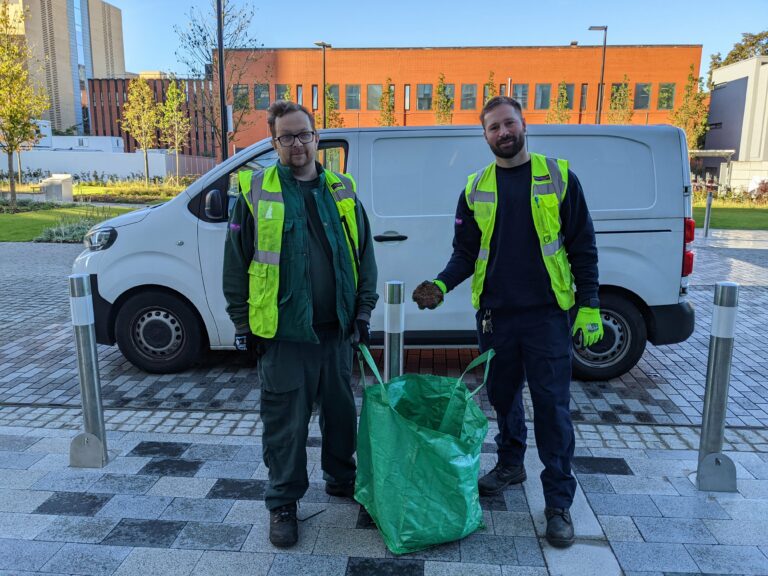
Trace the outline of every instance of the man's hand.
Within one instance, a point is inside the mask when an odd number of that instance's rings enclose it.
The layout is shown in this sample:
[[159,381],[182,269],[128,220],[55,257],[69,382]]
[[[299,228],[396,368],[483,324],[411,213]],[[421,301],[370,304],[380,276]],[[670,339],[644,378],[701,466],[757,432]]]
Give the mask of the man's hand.
[[599,308],[580,307],[575,320],[572,331],[572,336],[577,336],[581,330],[581,346],[585,348],[593,345],[600,341],[604,335],[604,331]]
[[360,344],[362,344],[369,348],[370,344],[370,325],[368,321],[363,319],[358,318],[354,322],[352,341],[353,348],[358,349]]
[[432,281],[423,281],[413,292],[412,297],[413,301],[417,303],[419,309],[423,309],[427,308],[431,310],[434,309],[441,304],[444,298],[443,292],[439,286]]

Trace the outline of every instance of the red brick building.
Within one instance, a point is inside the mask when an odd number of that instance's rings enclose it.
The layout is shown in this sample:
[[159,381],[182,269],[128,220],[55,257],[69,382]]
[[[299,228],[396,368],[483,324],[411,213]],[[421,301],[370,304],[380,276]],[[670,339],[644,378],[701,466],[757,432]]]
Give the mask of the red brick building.
[[[381,90],[389,77],[394,88],[395,117],[398,125],[431,125],[435,123],[434,101],[439,75],[443,74],[454,95],[452,124],[477,124],[484,97],[484,87],[493,73],[495,92],[515,96],[524,104],[526,120],[530,123],[544,123],[549,110],[556,102],[559,84],[565,81],[570,105],[570,123],[595,123],[603,46],[572,46],[553,47],[368,48],[327,48],[326,53],[326,81],[337,99],[339,113],[346,127],[377,126],[380,113],[378,107]],[[632,46],[607,46],[602,121],[606,123],[613,85],[621,84],[626,74],[631,93],[634,112],[631,122],[637,124],[667,123],[671,111],[680,105],[690,67],[699,75],[702,45],[636,45]],[[288,90],[292,99],[317,112],[322,106],[322,54],[319,48],[291,49],[263,49],[257,62],[251,64],[247,75],[252,81],[234,88],[236,105],[248,107],[247,126],[239,131],[234,141],[236,148],[242,148],[268,135],[265,109]]]

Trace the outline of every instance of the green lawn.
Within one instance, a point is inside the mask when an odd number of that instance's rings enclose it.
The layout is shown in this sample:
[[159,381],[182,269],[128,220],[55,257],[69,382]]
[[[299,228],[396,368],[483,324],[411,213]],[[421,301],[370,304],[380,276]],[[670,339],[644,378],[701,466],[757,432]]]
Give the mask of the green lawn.
[[[768,206],[750,207],[732,207],[713,207],[711,217],[710,228],[717,229],[768,230]],[[704,226],[705,207],[694,207],[693,211],[697,229]]]
[[[14,241],[18,242],[31,241],[38,236],[47,228],[56,226],[63,217],[69,219],[94,215],[94,208],[84,207],[64,208],[27,212],[12,214],[0,214],[0,242]],[[132,210],[132,208],[111,207],[107,216],[103,211],[97,212],[101,216],[112,217]]]

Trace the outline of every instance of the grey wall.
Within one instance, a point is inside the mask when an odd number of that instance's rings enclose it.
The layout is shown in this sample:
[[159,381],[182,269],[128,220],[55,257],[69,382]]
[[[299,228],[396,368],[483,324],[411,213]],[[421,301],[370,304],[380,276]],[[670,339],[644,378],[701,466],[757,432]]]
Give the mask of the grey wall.
[[[740,140],[741,140],[748,79],[744,77],[719,86],[715,87],[711,93],[710,109],[708,122],[711,129],[706,133],[705,149],[716,150],[731,149],[737,151],[733,158],[738,158]],[[704,163],[707,168],[718,168],[722,160],[715,158],[706,158]]]

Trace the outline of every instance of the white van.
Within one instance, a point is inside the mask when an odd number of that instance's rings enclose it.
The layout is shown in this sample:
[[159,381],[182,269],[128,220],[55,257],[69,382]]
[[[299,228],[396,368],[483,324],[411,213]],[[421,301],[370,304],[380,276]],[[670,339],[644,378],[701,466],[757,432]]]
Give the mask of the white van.
[[[647,341],[659,345],[687,340],[694,328],[694,311],[687,299],[688,277],[692,270],[693,255],[688,246],[694,235],[685,133],[674,127],[529,125],[528,149],[568,160],[582,184],[595,225],[599,252],[600,294],[605,330],[605,339],[587,350],[575,349],[574,376],[583,379],[609,379],[629,371],[641,357]],[[242,168],[262,169],[278,160],[268,138],[251,146],[211,170],[173,200],[106,221],[87,233],[86,250],[75,260],[73,271],[90,275],[94,298],[97,342],[117,346],[133,364],[149,372],[169,373],[183,370],[197,360],[204,349],[233,349],[234,328],[226,312],[222,286],[222,263],[228,206],[237,195],[236,172]],[[468,174],[493,161],[480,127],[373,128],[326,130],[321,135],[319,159],[355,176],[361,201],[368,212],[376,245],[380,295],[386,280],[404,280],[407,294],[422,280],[433,278],[450,258],[455,208]],[[476,343],[469,281],[458,287],[436,311],[420,311],[407,296],[405,345],[463,345]],[[380,303],[371,321],[375,339],[383,329],[383,308]]]

